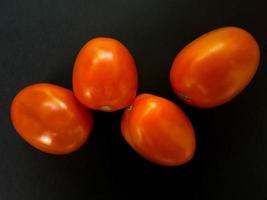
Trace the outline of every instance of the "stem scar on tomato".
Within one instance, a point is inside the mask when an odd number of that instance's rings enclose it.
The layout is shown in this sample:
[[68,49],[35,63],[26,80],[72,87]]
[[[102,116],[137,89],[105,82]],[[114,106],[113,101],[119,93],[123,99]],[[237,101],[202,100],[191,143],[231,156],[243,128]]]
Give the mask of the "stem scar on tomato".
[[189,101],[190,99],[191,98],[187,95],[183,93],[179,93],[179,96],[183,98],[185,101]]
[[103,111],[108,111],[112,110],[112,106],[109,106],[105,105],[107,106],[102,106],[99,108]]
[[133,106],[131,105],[129,106],[128,106],[126,110],[129,112],[131,112],[133,108]]

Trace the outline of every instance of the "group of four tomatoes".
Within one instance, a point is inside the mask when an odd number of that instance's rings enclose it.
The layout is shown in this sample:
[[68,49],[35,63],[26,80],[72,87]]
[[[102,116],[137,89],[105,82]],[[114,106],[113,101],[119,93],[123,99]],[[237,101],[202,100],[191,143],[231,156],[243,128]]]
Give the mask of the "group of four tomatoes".
[[[87,108],[108,112],[112,112],[125,108],[121,123],[121,131],[126,141],[140,154],[145,158],[159,165],[174,166],[188,162],[194,155],[196,144],[194,130],[189,119],[178,106],[167,99],[150,94],[141,94],[136,97],[138,81],[135,61],[125,46],[117,40],[109,38],[95,38],[88,42],[80,51],[76,59],[73,72],[73,91],[52,84],[44,83],[30,85],[19,92],[14,99],[11,106],[11,119],[16,130],[26,141],[36,148],[44,152],[55,154],[66,154],[77,150],[87,139],[93,127],[93,115]],[[218,106],[232,99],[246,87],[256,72],[259,62],[259,46],[253,37],[243,29],[235,27],[224,27],[205,34],[193,41],[178,53],[171,68],[170,75],[171,85],[174,91],[182,100],[191,105],[202,108],[208,108]]]

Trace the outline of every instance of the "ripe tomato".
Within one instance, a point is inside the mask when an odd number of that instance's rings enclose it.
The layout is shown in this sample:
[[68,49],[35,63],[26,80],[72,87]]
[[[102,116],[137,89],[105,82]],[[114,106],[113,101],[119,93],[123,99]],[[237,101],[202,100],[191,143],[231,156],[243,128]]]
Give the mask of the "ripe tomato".
[[183,164],[189,161],[194,156],[196,142],[193,128],[188,118],[178,106],[166,99],[154,95],[146,94],[142,94],[137,97],[132,105],[124,112],[121,125],[122,134],[126,140],[132,147],[134,149],[145,158],[157,164],[165,166],[174,166]]
[[55,154],[66,154],[76,150],[86,141],[93,126],[93,119],[92,114],[85,109],[75,98],[71,91],[55,85],[42,83],[44,84],[35,84],[25,88],[17,94],[12,103],[11,108],[11,119],[16,130],[27,142],[36,148],[44,152]]
[[73,87],[75,95],[82,104],[92,109],[110,112],[118,110],[128,106],[134,99],[136,95],[137,85],[137,72],[134,60],[130,53],[124,45],[115,39],[109,38],[95,38],[90,41],[80,50],[75,63],[73,74]]
[[185,47],[176,57],[173,63],[170,73],[170,78],[171,84],[176,94],[183,100],[189,104],[199,107],[206,108],[218,106],[227,102],[236,96],[246,87],[253,77],[258,67],[260,54],[258,45],[254,38],[247,32],[241,28],[233,27],[225,27],[207,33],[198,38]]

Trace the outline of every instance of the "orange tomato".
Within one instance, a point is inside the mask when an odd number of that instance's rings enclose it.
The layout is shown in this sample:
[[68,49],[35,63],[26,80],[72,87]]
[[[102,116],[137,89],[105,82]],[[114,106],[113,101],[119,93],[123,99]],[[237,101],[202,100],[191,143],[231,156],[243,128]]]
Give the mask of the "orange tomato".
[[208,108],[217,106],[227,102],[239,94],[248,84],[252,79],[257,69],[259,63],[260,53],[258,45],[255,39],[247,32],[241,28],[233,27],[225,27],[207,33],[198,38],[185,47],[176,57],[173,63],[170,73],[170,78],[171,84],[175,92],[182,100],[191,105],[203,108]]
[[154,95],[146,94],[142,94],[137,97],[132,105],[127,109],[125,111],[123,115],[121,126],[122,133],[125,139],[132,147],[134,149],[145,158],[157,164],[165,166],[174,166],[183,164],[189,161],[193,157],[195,150],[196,142],[193,128],[190,121],[180,108],[175,104],[168,100]]
[[25,88],[17,94],[12,103],[11,108],[11,119],[15,128],[22,138],[23,138],[30,144],[41,151],[53,154],[66,154],[76,150],[86,141],[93,126],[93,119],[92,114],[85,109],[75,98],[71,91],[55,85],[42,83],[44,84],[35,84]]
[[75,95],[81,103],[89,108],[109,112],[115,111],[126,107],[132,103],[136,95],[137,85],[137,72],[134,60],[130,53],[124,45],[115,39],[109,38],[95,38],[85,44],[79,53],[75,62],[73,74],[73,87]]

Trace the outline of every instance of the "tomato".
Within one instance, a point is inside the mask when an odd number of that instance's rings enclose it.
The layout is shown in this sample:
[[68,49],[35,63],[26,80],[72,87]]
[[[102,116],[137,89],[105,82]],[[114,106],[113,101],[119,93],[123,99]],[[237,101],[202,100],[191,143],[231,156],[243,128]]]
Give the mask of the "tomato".
[[109,38],[95,38],[88,42],[80,51],[76,59],[73,72],[73,88],[76,96],[80,102],[89,108],[109,112],[115,111],[127,107],[134,99],[136,95],[137,85],[137,72],[134,60],[130,53],[124,45],[115,39]]
[[258,67],[260,55],[259,47],[255,39],[247,32],[241,28],[233,27],[226,27],[214,30],[203,35],[198,38],[185,47],[176,57],[173,63],[170,73],[170,78],[171,84],[177,96],[187,103],[197,107],[206,108],[214,107],[225,103],[229,101],[239,94],[249,83],[252,79]]
[[150,161],[163,166],[174,166],[183,164],[189,161],[194,155],[196,143],[194,131],[190,121],[180,108],[175,104],[168,100],[151,94],[142,94],[138,96],[130,107],[124,111],[121,126],[122,133],[125,139],[130,145],[134,149],[145,158]]
[[15,128],[22,138],[23,138],[30,144],[41,151],[53,154],[66,154],[77,150],[87,139],[93,126],[93,119],[92,114],[77,101],[71,91],[62,87],[50,84],[35,84],[27,87],[20,91],[15,97],[11,106],[11,119]]

